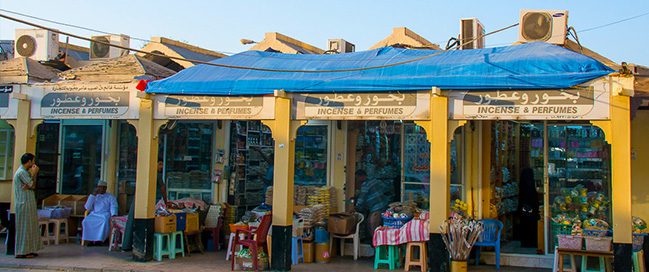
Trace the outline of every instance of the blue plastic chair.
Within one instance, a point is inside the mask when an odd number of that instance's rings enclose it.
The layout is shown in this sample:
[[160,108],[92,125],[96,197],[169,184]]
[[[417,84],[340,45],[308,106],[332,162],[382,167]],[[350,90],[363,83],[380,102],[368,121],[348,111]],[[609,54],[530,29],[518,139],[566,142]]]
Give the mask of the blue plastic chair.
[[476,265],[478,265],[480,260],[480,247],[495,247],[495,252],[496,266],[497,270],[500,270],[500,247],[501,233],[504,226],[502,222],[498,220],[494,219],[484,219],[479,221],[483,223],[483,231],[479,239],[475,244],[474,247],[476,251]]

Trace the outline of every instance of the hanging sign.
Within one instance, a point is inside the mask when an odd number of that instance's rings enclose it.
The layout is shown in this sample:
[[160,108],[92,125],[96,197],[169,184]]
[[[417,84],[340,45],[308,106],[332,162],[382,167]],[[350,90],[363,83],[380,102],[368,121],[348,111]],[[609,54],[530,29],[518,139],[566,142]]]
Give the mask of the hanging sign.
[[421,92],[399,93],[395,92],[377,93],[331,94],[301,94],[293,96],[294,105],[296,109],[295,119],[300,120],[311,119],[336,120],[420,120],[429,118],[430,96],[430,91]]
[[198,119],[221,120],[252,119],[257,119],[261,120],[274,118],[274,97],[270,96],[189,96],[164,95],[160,96],[156,96],[156,102],[155,119]]
[[483,91],[449,92],[450,119],[482,119],[486,120],[505,119],[550,120],[566,119],[564,120],[581,119],[595,120],[600,119],[609,119],[609,95],[607,91],[590,87],[589,88],[573,89],[541,90],[501,91]]
[[79,82],[59,82],[61,83],[31,85],[25,93],[30,97],[32,104],[32,118],[37,119],[137,119],[139,115],[139,100],[136,96],[138,91],[135,87],[136,83],[101,83]]

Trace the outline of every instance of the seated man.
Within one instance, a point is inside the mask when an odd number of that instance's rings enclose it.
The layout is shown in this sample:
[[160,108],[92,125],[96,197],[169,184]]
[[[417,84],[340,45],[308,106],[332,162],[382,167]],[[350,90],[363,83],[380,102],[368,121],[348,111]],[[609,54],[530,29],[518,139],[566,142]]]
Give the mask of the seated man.
[[381,226],[382,222],[381,214],[388,208],[394,197],[393,186],[389,180],[380,179],[376,177],[372,178],[368,178],[366,173],[363,169],[356,172],[356,181],[361,183],[361,188],[357,195],[356,210],[364,214],[365,214],[369,233],[373,233],[377,227]]
[[84,208],[90,212],[82,222],[83,228],[82,240],[92,242],[88,245],[91,245],[104,242],[108,236],[110,229],[110,220],[111,216],[116,216],[118,210],[116,197],[106,192],[107,188],[107,183],[104,181],[99,181],[94,193],[89,196]]

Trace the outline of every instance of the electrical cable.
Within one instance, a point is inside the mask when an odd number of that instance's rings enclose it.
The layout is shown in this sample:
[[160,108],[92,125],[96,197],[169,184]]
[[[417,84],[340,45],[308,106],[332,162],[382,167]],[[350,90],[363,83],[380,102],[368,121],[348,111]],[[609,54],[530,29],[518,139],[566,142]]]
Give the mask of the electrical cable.
[[[98,33],[108,35],[117,35],[119,34],[104,31],[96,29],[71,24],[35,16],[18,12],[8,10],[0,8],[0,11],[33,19],[47,22],[60,25]],[[156,41],[148,39],[140,38],[134,36],[128,35],[130,39],[139,41],[144,42],[156,43],[163,44],[163,43]],[[227,55],[232,55],[237,53],[230,52],[211,50],[215,52]]]
[[[54,29],[34,23],[2,14],[0,14],[0,18],[4,18],[10,20],[28,25],[34,27],[43,29],[63,35],[79,39],[106,45],[122,49],[144,54],[177,60],[188,61],[195,63],[202,64],[224,68],[235,69],[258,71],[271,72],[300,73],[331,73],[354,72],[393,67],[415,62],[442,54],[446,51],[441,51],[404,61],[377,66],[353,68],[334,70],[312,70],[276,69],[253,67],[230,65],[214,63],[203,61],[165,55],[127,47],[97,40]],[[481,35],[467,42],[469,43],[482,38],[514,27],[520,24],[516,23]]]

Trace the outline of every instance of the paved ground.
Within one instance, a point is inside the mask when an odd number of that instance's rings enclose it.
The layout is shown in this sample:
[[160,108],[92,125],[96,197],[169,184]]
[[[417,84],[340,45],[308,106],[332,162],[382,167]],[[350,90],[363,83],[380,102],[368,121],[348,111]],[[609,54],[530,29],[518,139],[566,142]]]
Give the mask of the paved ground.
[[[180,258],[158,262],[154,261],[146,263],[140,263],[131,261],[129,253],[115,252],[108,252],[106,247],[82,247],[77,244],[64,244],[55,246],[48,246],[39,253],[39,257],[32,259],[16,259],[11,256],[0,254],[0,270],[5,271],[175,271],[189,271],[193,272],[210,271],[230,271],[230,263],[225,261],[225,252],[207,252],[203,254],[193,254],[189,257]],[[365,258],[355,261],[350,257],[335,257],[330,264],[301,264],[294,267],[293,271],[331,272],[336,271],[372,271],[372,259]],[[537,270],[526,268],[503,267],[500,271],[521,271],[544,272],[550,270]],[[470,266],[469,271],[495,271],[495,267],[489,266]],[[2,241],[0,252],[5,252],[4,241]]]

